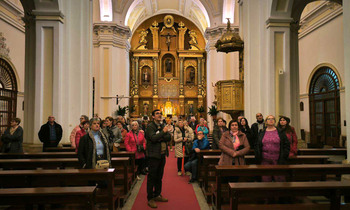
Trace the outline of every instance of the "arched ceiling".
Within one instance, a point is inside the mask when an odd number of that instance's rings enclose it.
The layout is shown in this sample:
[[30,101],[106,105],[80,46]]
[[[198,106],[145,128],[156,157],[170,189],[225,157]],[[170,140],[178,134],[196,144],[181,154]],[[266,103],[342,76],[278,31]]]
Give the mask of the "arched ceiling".
[[[161,0],[136,0],[131,3],[125,15],[124,24],[129,26],[132,31],[140,24],[146,19],[150,17],[158,14],[167,13],[172,13],[184,16],[192,21],[204,32],[207,27],[210,27],[210,21],[209,16],[207,11],[203,5],[199,0],[173,0],[169,1]],[[120,3],[120,0],[116,2]]]

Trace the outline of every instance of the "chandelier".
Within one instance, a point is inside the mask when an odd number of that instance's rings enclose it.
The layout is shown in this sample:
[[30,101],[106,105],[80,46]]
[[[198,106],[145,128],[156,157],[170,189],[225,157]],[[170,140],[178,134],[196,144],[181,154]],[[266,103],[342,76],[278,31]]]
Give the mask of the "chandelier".
[[215,46],[217,50],[217,52],[223,52],[227,53],[236,51],[240,51],[243,50],[243,42],[240,37],[238,33],[232,31],[230,26],[230,22],[229,18],[227,18],[228,22],[227,23],[227,29],[226,31],[216,43]]

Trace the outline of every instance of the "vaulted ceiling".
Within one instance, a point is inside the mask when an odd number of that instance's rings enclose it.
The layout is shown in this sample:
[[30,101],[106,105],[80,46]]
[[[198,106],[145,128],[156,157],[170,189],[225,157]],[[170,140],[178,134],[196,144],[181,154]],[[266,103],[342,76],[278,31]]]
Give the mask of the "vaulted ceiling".
[[[184,16],[192,21],[204,32],[207,27],[210,27],[210,16],[221,13],[222,0],[216,0],[212,1],[204,0],[134,0],[129,6],[130,1],[124,0],[114,0],[114,9],[121,12],[127,7],[127,11],[124,11],[124,24],[130,27],[131,30],[135,30],[137,26],[150,17],[158,14],[167,13],[172,13]],[[209,12],[207,8],[211,9]],[[204,7],[203,2],[205,5]]]

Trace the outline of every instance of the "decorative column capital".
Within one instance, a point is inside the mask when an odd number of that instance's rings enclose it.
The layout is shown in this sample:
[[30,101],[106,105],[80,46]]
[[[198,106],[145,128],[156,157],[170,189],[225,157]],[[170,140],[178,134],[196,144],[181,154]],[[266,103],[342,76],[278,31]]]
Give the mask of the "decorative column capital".
[[10,60],[9,54],[10,50],[7,46],[6,43],[6,38],[4,37],[2,32],[0,32],[0,57],[4,57]]
[[130,44],[127,39],[131,36],[131,32],[129,27],[122,26],[115,23],[95,23],[93,26],[93,30],[94,34],[93,43],[95,47],[97,47],[101,45],[112,45],[115,47],[130,49]]

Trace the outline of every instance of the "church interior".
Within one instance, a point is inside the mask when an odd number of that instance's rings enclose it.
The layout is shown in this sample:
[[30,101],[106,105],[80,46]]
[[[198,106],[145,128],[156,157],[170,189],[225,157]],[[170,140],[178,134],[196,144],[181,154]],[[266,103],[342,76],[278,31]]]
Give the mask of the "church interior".
[[[120,115],[131,125],[131,121],[152,122],[154,109],[162,111],[162,119],[170,119],[175,124],[180,121],[189,121],[194,116],[198,123],[203,118],[209,131],[208,140],[212,142],[218,118],[229,122],[243,115],[249,126],[256,122],[259,113],[264,117],[274,116],[276,121],[282,116],[287,117],[297,136],[300,159],[292,161],[311,169],[300,177],[288,179],[301,181],[308,187],[306,180],[324,181],[332,174],[333,187],[350,179],[350,168],[347,135],[350,131],[350,91],[345,90],[350,80],[350,1],[344,0],[111,0],[0,0],[0,137],[12,126],[13,120],[19,118],[23,133],[23,156],[10,156],[0,152],[0,180],[0,190],[23,184],[10,182],[11,175],[1,172],[21,170],[21,159],[55,158],[48,169],[76,168],[74,164],[66,165],[59,158],[77,158],[70,145],[71,132],[77,126],[82,115],[104,119],[109,116],[117,119]],[[217,183],[227,171],[217,166],[221,153],[214,149],[199,154],[199,182],[189,186],[184,176],[176,177],[176,161],[172,148],[165,169],[175,172],[166,172],[163,181],[163,190],[169,198],[169,204],[159,204],[159,209],[213,209],[238,208],[238,201],[244,203],[242,209],[287,208],[273,202],[262,202],[262,207],[251,206],[238,198],[233,198],[232,193],[245,194],[238,184],[236,192],[232,184],[223,186]],[[115,179],[107,197],[84,198],[89,208],[130,209],[147,208],[146,193],[147,176],[143,176],[138,180],[135,174],[135,156],[129,154],[128,161],[116,160],[125,156],[112,151],[112,165],[116,163]],[[55,153],[63,152],[67,156],[51,156],[42,151],[43,144],[38,133],[50,115],[62,126],[61,140]],[[286,202],[294,208],[309,208],[309,204],[315,204],[317,209],[350,209],[349,197],[350,180],[346,188],[336,187],[324,191],[338,190],[336,197],[332,197],[322,206],[323,202],[313,198],[305,207],[300,207],[301,203]],[[171,187],[181,186],[186,191],[178,202],[171,200]],[[282,175],[301,171],[294,169],[279,169]],[[0,209],[13,209],[10,204],[3,205],[4,200],[0,198]],[[98,179],[106,180],[108,175],[91,173]],[[265,187],[266,194],[282,193]],[[299,187],[297,183],[295,189],[285,188],[297,195]],[[326,172],[317,171],[317,164],[321,168],[324,163]],[[255,175],[273,173],[256,170]],[[255,154],[246,153],[246,162]],[[314,155],[315,159],[303,158],[304,155]],[[129,181],[128,171],[133,174]],[[317,175],[322,176],[321,180],[316,179]],[[78,208],[74,202],[72,209]],[[100,202],[108,205],[96,205]]]

